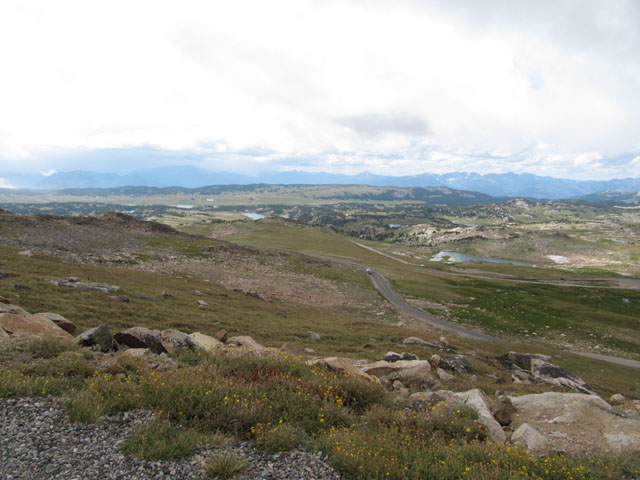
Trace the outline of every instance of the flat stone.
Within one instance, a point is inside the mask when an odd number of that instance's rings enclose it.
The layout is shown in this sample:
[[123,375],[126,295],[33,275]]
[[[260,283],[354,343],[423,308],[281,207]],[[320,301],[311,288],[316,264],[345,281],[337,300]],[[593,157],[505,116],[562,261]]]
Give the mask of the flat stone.
[[34,316],[30,315],[28,316],[6,313],[0,314],[0,325],[11,338],[24,338],[53,339],[72,344],[74,340],[73,336],[68,333],[46,317]]
[[220,351],[224,348],[224,344],[215,338],[198,332],[195,332],[188,335],[191,342],[194,347],[205,351],[209,353],[214,353]]
[[75,324],[59,314],[46,312],[47,313],[40,313],[33,315],[36,316],[43,317],[48,319],[52,321],[61,328],[67,332],[72,335],[75,333],[77,328]]

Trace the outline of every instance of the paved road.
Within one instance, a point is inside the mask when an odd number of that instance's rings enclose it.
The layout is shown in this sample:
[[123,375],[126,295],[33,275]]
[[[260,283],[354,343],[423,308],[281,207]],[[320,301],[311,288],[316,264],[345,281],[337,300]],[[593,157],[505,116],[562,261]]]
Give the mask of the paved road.
[[625,366],[633,368],[640,368],[640,361],[600,354],[588,352],[571,352],[573,353],[582,356],[596,359]]
[[478,340],[490,342],[496,342],[501,340],[489,335],[471,330],[461,326],[436,317],[407,303],[404,299],[394,292],[388,280],[376,271],[372,271],[369,275],[375,288],[390,302],[398,308],[421,320],[422,320],[436,327],[451,331],[466,337]]

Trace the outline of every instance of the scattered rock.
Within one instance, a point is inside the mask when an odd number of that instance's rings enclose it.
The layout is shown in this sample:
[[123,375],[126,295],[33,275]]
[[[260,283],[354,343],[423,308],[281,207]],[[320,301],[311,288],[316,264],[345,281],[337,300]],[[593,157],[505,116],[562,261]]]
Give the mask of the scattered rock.
[[514,365],[522,369],[530,371],[531,369],[531,361],[534,359],[542,360],[548,362],[552,358],[546,355],[540,354],[529,354],[531,353],[522,354],[515,352],[511,351],[506,354],[498,358],[503,361],[503,364],[507,370],[512,370]]
[[121,295],[119,296],[110,296],[109,298],[113,300],[118,301],[122,303],[129,303],[130,301],[130,300],[127,296]]
[[384,359],[385,361],[393,363],[402,359],[402,355],[398,353],[390,351],[385,354]]
[[2,313],[0,316],[0,327],[12,338],[24,338],[53,339],[72,344],[74,340],[73,336],[45,317],[31,315],[27,316],[7,313]]
[[52,313],[46,312],[48,313],[39,313],[34,316],[42,317],[46,318],[52,321],[58,326],[67,332],[72,335],[74,334],[77,328],[75,324],[64,317],[58,314]]
[[117,286],[93,282],[82,282],[76,277],[70,277],[65,280],[51,279],[46,281],[62,288],[71,288],[81,290],[92,290],[101,291],[108,294],[114,294],[119,291],[119,287]]
[[408,337],[401,341],[400,344],[405,346],[410,345],[416,345],[424,347],[438,350],[443,351],[449,353],[456,353],[455,351],[445,346],[435,343],[428,342],[420,338],[416,337]]
[[453,380],[455,377],[447,372],[441,368],[437,367],[436,372],[439,378],[443,381],[447,382]]
[[439,342],[444,346],[449,346],[449,343],[447,338],[443,336],[442,335],[439,339]]
[[187,334],[174,329],[166,329],[161,332],[160,340],[162,346],[170,355],[174,355],[181,351],[184,348],[190,348],[194,345],[191,339]]
[[466,392],[455,393],[454,396],[462,400],[464,404],[472,408],[477,412],[479,417],[478,420],[480,424],[487,428],[491,440],[497,443],[504,443],[506,440],[506,436],[501,426],[493,416],[488,406],[489,402],[485,394],[478,389],[474,389]]
[[237,288],[232,291],[239,293],[258,299],[258,300],[267,301],[267,299],[263,296],[258,293],[243,289]]
[[162,291],[160,294],[161,297],[166,298],[171,298],[172,296],[172,295],[165,291]]
[[248,352],[258,354],[256,355],[261,355],[265,352],[265,348],[254,340],[251,336],[235,336],[231,337],[227,340],[227,344],[232,345],[236,345],[241,347]]
[[512,421],[513,416],[517,411],[508,397],[504,395],[500,395],[496,401],[491,405],[491,412],[493,416],[500,425],[505,426],[509,425]]
[[0,344],[10,341],[10,337],[8,333],[5,331],[3,327],[0,327]]
[[32,256],[32,251],[30,250],[24,250],[19,252],[18,251],[18,255],[25,256],[23,257],[31,258]]
[[285,355],[295,357],[303,357],[302,353],[292,344],[288,342],[284,344],[283,344],[281,348],[280,347],[279,352]]
[[428,361],[424,360],[399,360],[394,362],[380,361],[361,367],[363,372],[376,377],[387,380],[391,383],[396,380],[401,381],[406,387],[425,388],[429,389],[435,387],[435,381],[431,372],[431,367]]
[[356,377],[361,377],[365,379],[379,383],[378,380],[365,373],[348,359],[337,357],[329,357],[307,361],[307,365],[312,366],[321,366],[327,368],[332,371],[338,372]]
[[307,353],[311,354],[315,353],[315,350],[314,350],[310,348],[306,348],[303,350]]
[[216,331],[215,337],[217,340],[223,343],[225,343],[227,342],[228,334],[226,330],[222,329],[217,332]]
[[531,360],[531,372],[534,378],[539,381],[572,389],[580,393],[593,394],[592,389],[580,378],[555,365],[541,359],[535,358]]
[[470,365],[470,361],[466,357],[462,355],[446,355],[442,356],[438,355],[433,355],[431,358],[435,366],[446,370],[453,371],[459,373],[464,373]]
[[610,398],[610,402],[613,404],[620,404],[625,402],[627,400],[626,399],[622,394],[616,393],[617,394],[613,394]]
[[315,332],[311,331],[309,331],[308,334],[310,340],[315,341],[320,341],[321,338],[320,335]]
[[524,423],[513,432],[511,436],[511,443],[519,443],[525,446],[528,452],[536,452],[547,446],[547,439],[540,433],[537,430],[526,423]]
[[14,290],[19,291],[30,291],[31,289],[32,288],[26,285],[16,283],[14,286]]
[[120,365],[127,362],[132,361],[137,361],[141,359],[148,359],[152,358],[152,353],[149,349],[145,348],[128,348],[128,349],[121,351],[117,353],[117,363]]
[[0,313],[7,313],[24,316],[29,316],[30,314],[25,310],[15,305],[6,303],[0,303]]
[[204,306],[208,306],[208,303],[204,301],[200,300],[197,301],[198,306],[202,307]]
[[81,346],[85,347],[98,346],[102,352],[107,352],[115,350],[115,344],[109,328],[106,324],[104,324],[86,331],[77,337],[77,343]]
[[198,290],[194,290],[193,293],[193,295],[198,296],[203,296],[203,293],[202,292]]
[[161,332],[158,330],[154,330],[143,327],[133,327],[114,334],[115,339],[118,343],[134,349],[147,348],[152,352],[158,354],[165,352],[166,350],[163,346],[161,340]]
[[188,335],[189,339],[190,339],[193,346],[209,353],[214,353],[223,349],[224,344],[215,338],[198,332],[195,332]]

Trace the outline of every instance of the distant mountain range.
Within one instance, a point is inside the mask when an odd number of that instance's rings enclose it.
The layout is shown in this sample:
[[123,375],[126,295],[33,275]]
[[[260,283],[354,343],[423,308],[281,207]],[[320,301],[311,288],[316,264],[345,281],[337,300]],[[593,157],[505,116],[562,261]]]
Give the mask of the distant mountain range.
[[452,172],[444,174],[426,174],[407,176],[386,176],[365,172],[355,175],[296,171],[278,172],[267,172],[252,176],[227,172],[212,172],[192,166],[175,166],[136,170],[124,175],[86,171],[59,172],[48,176],[18,175],[1,175],[15,187],[54,190],[70,188],[98,188],[128,186],[168,187],[173,186],[192,188],[207,185],[242,185],[259,183],[292,185],[301,184],[327,184],[414,187],[445,186],[456,189],[479,192],[494,196],[525,197],[543,199],[558,199],[590,195],[597,192],[614,190],[640,192],[640,178],[630,178],[601,181],[584,181],[541,176],[525,173],[483,174],[460,172]]

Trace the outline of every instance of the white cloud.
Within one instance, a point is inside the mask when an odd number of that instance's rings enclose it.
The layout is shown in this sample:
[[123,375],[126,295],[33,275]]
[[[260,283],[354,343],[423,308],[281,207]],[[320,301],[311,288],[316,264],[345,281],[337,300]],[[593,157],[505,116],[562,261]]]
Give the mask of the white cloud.
[[56,173],[56,170],[50,169],[47,171],[41,171],[40,174],[44,176],[50,176]]
[[0,178],[0,188],[7,188],[9,189],[14,188],[6,179],[2,178]]
[[[557,1],[521,2],[367,1],[298,1],[174,2],[164,1],[112,2],[9,0],[0,4],[0,63],[5,73],[0,78],[0,162],[6,167],[29,165],[36,169],[87,167],[63,158],[58,152],[148,146],[177,151],[212,153],[203,163],[215,169],[226,163],[241,169],[251,164],[288,168],[285,158],[299,158],[299,167],[341,170],[370,169],[383,173],[413,173],[456,170],[501,171],[526,169],[538,173],[599,176],[625,173],[624,165],[607,165],[607,159],[628,152],[640,152],[640,92],[640,8],[632,1]],[[593,151],[601,157],[590,160]]]

